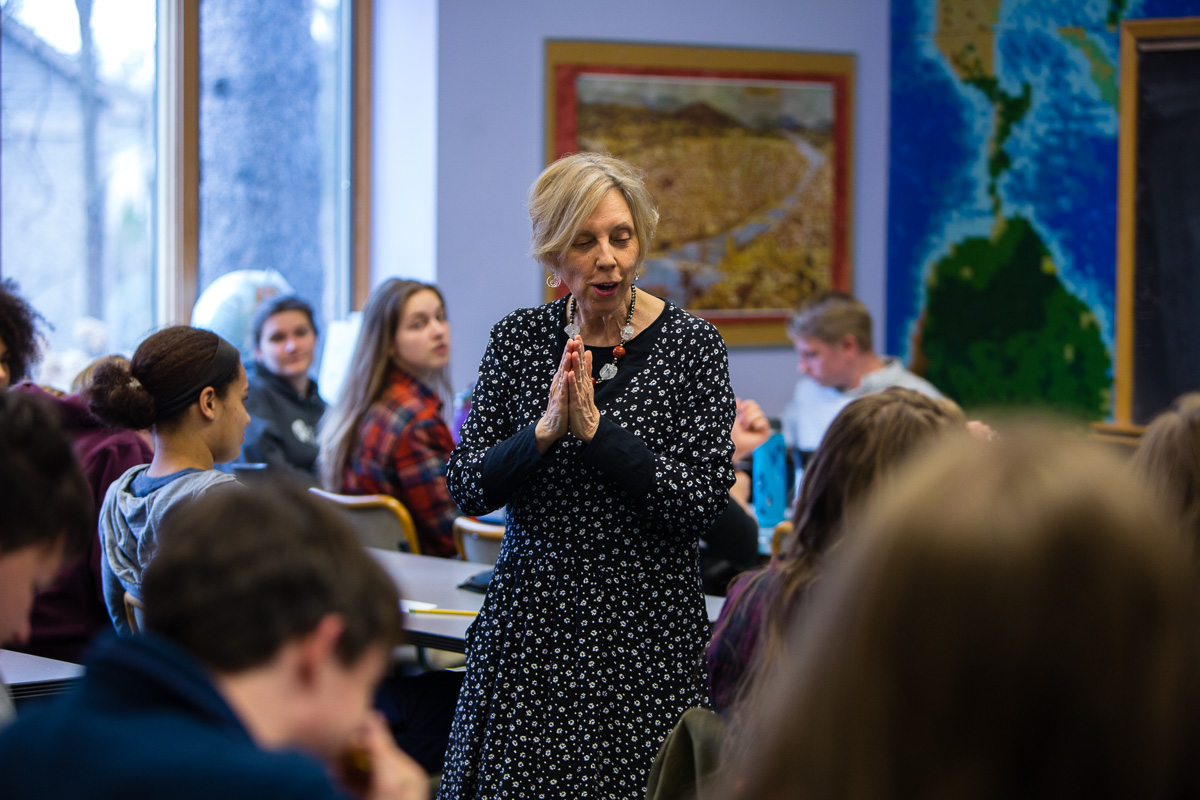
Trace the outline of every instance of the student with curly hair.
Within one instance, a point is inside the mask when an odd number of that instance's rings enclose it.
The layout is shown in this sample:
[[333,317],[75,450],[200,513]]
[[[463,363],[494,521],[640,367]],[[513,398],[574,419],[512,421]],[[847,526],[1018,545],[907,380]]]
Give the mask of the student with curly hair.
[[30,377],[33,369],[40,361],[41,355],[38,339],[38,328],[40,323],[44,323],[44,318],[27,303],[18,293],[18,287],[12,279],[0,280],[0,391]]

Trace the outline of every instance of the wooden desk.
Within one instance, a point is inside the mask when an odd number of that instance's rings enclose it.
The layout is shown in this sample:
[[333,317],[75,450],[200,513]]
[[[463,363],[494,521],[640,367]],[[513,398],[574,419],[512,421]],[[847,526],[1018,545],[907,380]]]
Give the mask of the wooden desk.
[[8,687],[15,704],[19,704],[23,701],[66,693],[83,677],[84,669],[81,665],[8,650],[0,650],[0,677]]
[[[455,609],[477,611],[482,607],[484,595],[456,588],[458,584],[478,573],[491,568],[489,565],[368,548],[369,552],[393,579],[405,600],[433,603],[440,609]],[[466,651],[466,629],[475,620],[473,616],[446,615],[415,612],[407,615],[406,641],[410,644],[461,653]],[[715,620],[724,602],[723,598],[705,595],[709,620]]]

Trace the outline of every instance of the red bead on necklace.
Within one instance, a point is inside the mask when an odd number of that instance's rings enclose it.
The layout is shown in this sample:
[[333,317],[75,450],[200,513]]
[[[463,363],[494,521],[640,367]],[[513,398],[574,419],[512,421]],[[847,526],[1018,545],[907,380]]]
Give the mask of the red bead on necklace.
[[[612,349],[614,360],[601,368],[599,380],[608,380],[615,377],[618,368],[616,362],[626,354],[625,343],[633,337],[634,329],[632,323],[636,300],[636,287],[631,286],[631,298],[626,320],[621,330],[621,338],[619,344]],[[579,326],[575,324],[575,301],[572,295],[568,301],[569,322],[565,329],[570,339],[579,334]],[[598,380],[593,376],[593,386]]]

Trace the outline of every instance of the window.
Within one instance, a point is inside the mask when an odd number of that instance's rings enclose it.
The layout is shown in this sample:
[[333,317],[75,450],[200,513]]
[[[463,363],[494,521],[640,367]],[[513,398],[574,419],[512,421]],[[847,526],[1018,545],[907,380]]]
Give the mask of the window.
[[[33,2],[6,1],[2,8],[0,75],[0,271],[19,282],[22,295],[54,326],[48,333],[47,354],[39,380],[66,388],[74,374],[96,356],[130,349],[155,325],[153,247],[155,168],[155,0],[40,0]],[[77,6],[88,16],[81,26]]]
[[[0,107],[2,164],[0,274],[17,279],[22,293],[53,325],[39,381],[66,389],[75,373],[94,358],[112,352],[130,353],[147,333],[165,324],[189,320],[195,299],[222,276],[241,271],[273,271],[313,304],[322,320],[339,319],[351,308],[354,277],[365,283],[365,249],[353,275],[351,242],[365,236],[365,179],[365,147],[352,148],[354,99],[370,91],[366,74],[352,82],[355,63],[368,63],[352,44],[370,41],[354,28],[354,12],[369,17],[369,1],[313,0],[309,3],[249,3],[228,0],[3,0]],[[208,294],[204,323],[240,345],[259,293],[242,272]]]

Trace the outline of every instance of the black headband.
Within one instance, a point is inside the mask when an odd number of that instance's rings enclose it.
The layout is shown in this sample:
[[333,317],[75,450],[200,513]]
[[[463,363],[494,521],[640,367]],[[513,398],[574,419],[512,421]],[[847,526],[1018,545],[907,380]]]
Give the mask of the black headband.
[[218,346],[208,365],[192,383],[172,396],[160,401],[156,400],[156,405],[154,419],[156,423],[170,419],[195,402],[204,388],[217,385],[228,378],[237,368],[240,361],[239,351],[218,335]]

